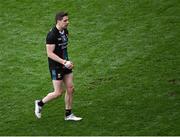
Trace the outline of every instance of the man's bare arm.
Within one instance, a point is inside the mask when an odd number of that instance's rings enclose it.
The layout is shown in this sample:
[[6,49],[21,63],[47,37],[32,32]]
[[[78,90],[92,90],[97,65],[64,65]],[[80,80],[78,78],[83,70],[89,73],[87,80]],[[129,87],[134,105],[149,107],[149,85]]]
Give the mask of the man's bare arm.
[[55,48],[55,44],[46,44],[47,53],[48,57],[57,62],[61,64],[65,64],[66,62],[66,60],[64,60],[58,56],[53,52]]

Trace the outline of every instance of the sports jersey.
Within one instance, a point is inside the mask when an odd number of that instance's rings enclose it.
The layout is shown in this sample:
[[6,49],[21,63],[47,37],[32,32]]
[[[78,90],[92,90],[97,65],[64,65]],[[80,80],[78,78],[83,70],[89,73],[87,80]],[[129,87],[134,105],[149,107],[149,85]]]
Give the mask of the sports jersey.
[[[65,29],[60,32],[55,26],[54,29],[53,27],[47,35],[46,40],[46,44],[55,44],[55,48],[53,52],[58,56],[63,59],[66,60],[68,60],[67,46],[68,44],[68,31],[69,30]],[[55,61],[48,57],[49,67],[50,69],[59,68],[63,68],[63,65]]]

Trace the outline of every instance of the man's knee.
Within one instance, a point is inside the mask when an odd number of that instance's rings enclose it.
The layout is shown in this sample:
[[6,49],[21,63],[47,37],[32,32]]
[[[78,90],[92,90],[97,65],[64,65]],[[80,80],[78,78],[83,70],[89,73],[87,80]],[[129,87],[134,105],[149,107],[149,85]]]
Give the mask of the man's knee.
[[73,93],[74,91],[74,86],[72,85],[67,87],[67,92],[69,93]]
[[54,97],[56,98],[60,96],[61,96],[62,92],[62,90],[56,91],[58,90],[54,91]]

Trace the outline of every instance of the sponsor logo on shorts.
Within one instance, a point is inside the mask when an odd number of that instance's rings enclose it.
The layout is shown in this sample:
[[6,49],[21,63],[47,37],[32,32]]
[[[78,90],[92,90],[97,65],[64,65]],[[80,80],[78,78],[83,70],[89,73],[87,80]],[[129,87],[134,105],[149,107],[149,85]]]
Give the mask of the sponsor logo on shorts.
[[58,74],[58,78],[62,77],[61,76],[61,74]]

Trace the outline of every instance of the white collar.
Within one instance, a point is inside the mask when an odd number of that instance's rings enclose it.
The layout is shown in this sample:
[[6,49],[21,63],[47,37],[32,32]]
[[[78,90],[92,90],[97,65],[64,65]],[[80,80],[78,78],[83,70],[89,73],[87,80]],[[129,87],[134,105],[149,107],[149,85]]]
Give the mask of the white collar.
[[64,34],[64,30],[58,32],[61,34]]

